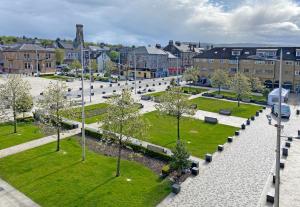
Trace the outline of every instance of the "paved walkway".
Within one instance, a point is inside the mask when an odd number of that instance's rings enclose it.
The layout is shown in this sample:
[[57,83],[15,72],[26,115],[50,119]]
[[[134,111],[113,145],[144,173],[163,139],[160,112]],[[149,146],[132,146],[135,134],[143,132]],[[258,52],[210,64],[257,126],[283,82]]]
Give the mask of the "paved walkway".
[[[1,158],[14,154],[30,149],[47,144],[53,142],[54,142],[57,140],[57,136],[56,135],[52,135],[50,136],[38,139],[28,142],[11,147],[4,149],[0,150],[0,158]],[[80,131],[80,129],[75,129],[62,133],[61,135],[61,139],[78,134]]]
[[37,204],[29,198],[1,179],[0,180],[0,207],[38,207],[39,205]]
[[207,207],[226,206],[248,206],[246,207],[256,206],[264,187],[274,160],[274,152],[276,136],[276,131],[273,126],[269,126],[265,115],[271,111],[267,109],[244,131],[242,131],[240,136],[235,138],[233,143],[225,146],[224,152],[220,153],[215,153],[213,157],[213,162],[209,164],[204,164],[200,166],[200,172],[198,176],[192,178],[188,178],[182,185],[182,190],[178,195],[170,194],[159,206],[182,206],[186,207],[191,206],[203,206]]

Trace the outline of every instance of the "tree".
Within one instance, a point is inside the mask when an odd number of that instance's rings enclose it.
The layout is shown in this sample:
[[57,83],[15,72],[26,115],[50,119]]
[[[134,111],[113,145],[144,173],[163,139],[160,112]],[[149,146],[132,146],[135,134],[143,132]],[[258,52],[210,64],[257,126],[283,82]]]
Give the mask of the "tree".
[[178,175],[181,175],[182,170],[189,168],[191,163],[189,159],[190,155],[187,150],[186,146],[184,142],[180,141],[181,142],[177,142],[175,149],[173,152],[173,156],[172,154],[170,165],[171,169],[177,171]]
[[125,145],[128,140],[128,136],[135,137],[143,137],[148,128],[148,124],[146,122],[141,116],[139,112],[139,107],[134,101],[129,90],[126,89],[122,91],[121,96],[114,96],[107,102],[109,105],[103,121],[103,127],[104,133],[108,138],[112,138],[118,146],[118,155],[117,162],[116,177],[120,176],[120,167],[121,153],[122,149]]
[[183,79],[188,82],[191,81],[193,85],[196,81],[198,81],[200,73],[200,70],[198,68],[192,67],[190,68],[189,68],[185,71],[183,75]]
[[91,60],[91,67],[92,71],[96,72],[98,69],[98,65],[96,60]]
[[16,109],[18,113],[23,113],[23,119],[25,116],[25,112],[30,112],[33,107],[33,101],[32,96],[28,93],[26,93],[21,97],[20,98],[16,104]]
[[220,95],[221,87],[227,86],[225,85],[228,85],[229,79],[228,74],[223,70],[217,69],[219,70],[215,70],[213,74],[211,79],[212,83],[212,86],[218,88],[218,92]]
[[60,151],[60,133],[62,129],[62,124],[63,116],[72,117],[74,113],[70,105],[72,105],[70,102],[66,101],[67,87],[65,83],[60,81],[50,82],[43,94],[42,98],[38,100],[39,110],[36,112],[38,115],[40,123],[44,129],[55,129],[57,133],[57,147],[56,151]]
[[81,69],[82,67],[81,62],[80,64],[79,60],[75,59],[77,60],[73,60],[71,64],[70,63],[70,67],[71,69],[76,71],[76,76],[78,76],[78,69]]
[[64,59],[65,53],[63,49],[55,49],[55,54],[56,62],[59,66],[60,65],[63,63]]
[[265,88],[262,83],[259,79],[258,77],[250,76],[249,80],[250,82],[251,90],[257,92],[262,92],[264,89]]
[[119,57],[119,52],[115,51],[116,50],[111,50],[108,54],[108,55],[112,61],[117,62]]
[[177,141],[180,141],[180,121],[183,115],[184,114],[193,115],[194,111],[191,107],[188,97],[187,95],[181,93],[181,91],[180,87],[171,87],[170,90],[166,91],[160,98],[160,103],[155,106],[156,108],[160,113],[169,115],[176,116],[177,122]]
[[[3,84],[0,85],[0,105],[2,105],[2,110],[8,110],[8,107],[12,109],[13,120],[14,126],[14,133],[17,133],[17,114],[18,112],[17,107],[20,102],[21,102],[23,97],[27,96],[31,96],[30,94],[30,90],[31,88],[29,82],[22,79],[20,75],[9,75],[7,81]],[[4,113],[6,112],[2,112],[2,114]],[[8,113],[5,114],[8,115]]]
[[118,69],[115,63],[109,60],[109,61],[106,62],[106,68],[105,75],[103,76],[107,77],[110,77],[113,72],[114,74],[117,70]]
[[251,88],[249,80],[246,76],[240,73],[236,73],[234,77],[232,79],[230,85],[231,90],[232,90],[237,94],[238,106],[240,106],[240,102],[241,98],[248,97],[251,93]]

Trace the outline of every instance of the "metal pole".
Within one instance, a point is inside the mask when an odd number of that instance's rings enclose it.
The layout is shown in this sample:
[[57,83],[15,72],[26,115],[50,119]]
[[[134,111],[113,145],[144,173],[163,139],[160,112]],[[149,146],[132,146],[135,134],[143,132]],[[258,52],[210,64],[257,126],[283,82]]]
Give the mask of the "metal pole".
[[177,68],[176,72],[177,84],[179,84],[179,75],[178,77],[179,73],[178,75],[179,71],[178,73],[179,68],[178,70],[179,64],[178,62],[179,58],[180,57],[177,57],[176,64],[176,70]]
[[38,65],[38,58],[39,60],[38,56],[37,49],[35,49],[36,57],[36,68],[37,76],[39,76]]
[[89,55],[88,59],[88,63],[90,74],[90,91],[89,89],[90,93],[90,102],[92,102],[92,98],[91,95],[92,91],[91,87],[92,79],[92,73],[91,69],[92,71],[90,60],[90,52],[88,49],[88,55]]
[[120,64],[120,53],[119,51],[118,61],[119,65],[118,63],[119,76],[119,80],[120,78],[120,69],[121,65]]
[[82,95],[82,159],[84,162],[85,158],[85,111],[84,104],[85,106],[84,99],[84,83],[83,79],[84,77],[83,70],[84,72],[83,61],[83,43],[81,43],[81,62],[82,68],[81,79]]
[[137,93],[136,88],[137,90],[136,85],[137,85],[136,82],[136,60],[135,49],[134,51],[134,69],[135,69],[134,73],[135,79],[134,78],[135,84],[135,95]]
[[280,60],[279,79],[279,115],[277,121],[277,134],[276,153],[276,163],[275,190],[275,207],[279,207],[279,203],[280,185],[280,156],[281,138],[281,115],[282,93],[282,50],[281,48],[280,55]]

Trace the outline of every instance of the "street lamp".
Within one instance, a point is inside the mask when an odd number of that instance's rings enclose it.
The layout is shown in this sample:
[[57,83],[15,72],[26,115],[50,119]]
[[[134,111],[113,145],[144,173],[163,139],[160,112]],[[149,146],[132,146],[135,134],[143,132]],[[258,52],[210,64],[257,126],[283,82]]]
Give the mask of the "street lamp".
[[84,97],[84,80],[83,82],[84,77],[83,70],[84,72],[83,59],[83,43],[81,43],[81,64],[82,68],[81,77],[82,96],[82,159],[84,162],[86,157],[85,150],[85,110],[84,106],[85,108]]
[[[281,121],[282,101],[282,66],[283,52],[281,47],[280,54],[280,59],[279,78],[279,91],[278,95],[279,101],[279,115],[277,119],[277,123],[275,126],[277,129],[276,149],[276,164],[275,175],[276,173],[275,182],[275,197],[274,201],[275,207],[279,207],[280,187],[280,157],[281,137],[281,129],[282,131]],[[271,116],[267,116],[270,126],[271,124]],[[278,61],[278,59],[277,59],[273,59],[271,60]]]

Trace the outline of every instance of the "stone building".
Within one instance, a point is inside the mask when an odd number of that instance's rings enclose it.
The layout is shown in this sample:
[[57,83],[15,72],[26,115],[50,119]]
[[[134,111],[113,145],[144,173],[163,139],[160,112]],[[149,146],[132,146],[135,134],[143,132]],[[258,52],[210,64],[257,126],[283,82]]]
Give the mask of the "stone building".
[[56,68],[55,50],[52,48],[45,48],[37,44],[27,44],[19,44],[15,45],[5,48],[4,47],[2,51],[3,61],[3,72],[12,73],[32,74],[35,73],[51,73],[55,72]]
[[134,71],[136,65],[137,74],[137,77],[143,78],[147,78],[164,77],[168,75],[168,70],[167,72],[168,64],[168,53],[161,49],[159,45],[154,46],[144,46],[138,47],[132,50],[128,55],[128,64],[130,68],[129,72],[129,76],[135,77],[134,76]]
[[192,66],[193,64],[193,57],[198,54],[204,49],[200,48],[200,44],[190,43],[183,43],[179,41],[176,41],[174,44],[173,40],[170,40],[168,45],[165,47],[164,48],[165,51],[169,52],[179,58],[180,60],[181,65],[179,66],[184,69],[185,69]]
[[[209,78],[215,70],[220,69],[227,71],[229,75],[235,74],[238,70],[248,76],[253,76],[258,77],[268,88],[279,87],[279,71],[280,63],[279,61],[281,48],[275,47],[264,47],[260,48],[248,47],[238,48],[215,48],[203,52],[194,57],[193,65],[199,68],[202,78]],[[287,89],[296,90],[300,90],[300,48],[292,47],[282,47],[283,55],[283,62],[282,67],[283,87]]]

